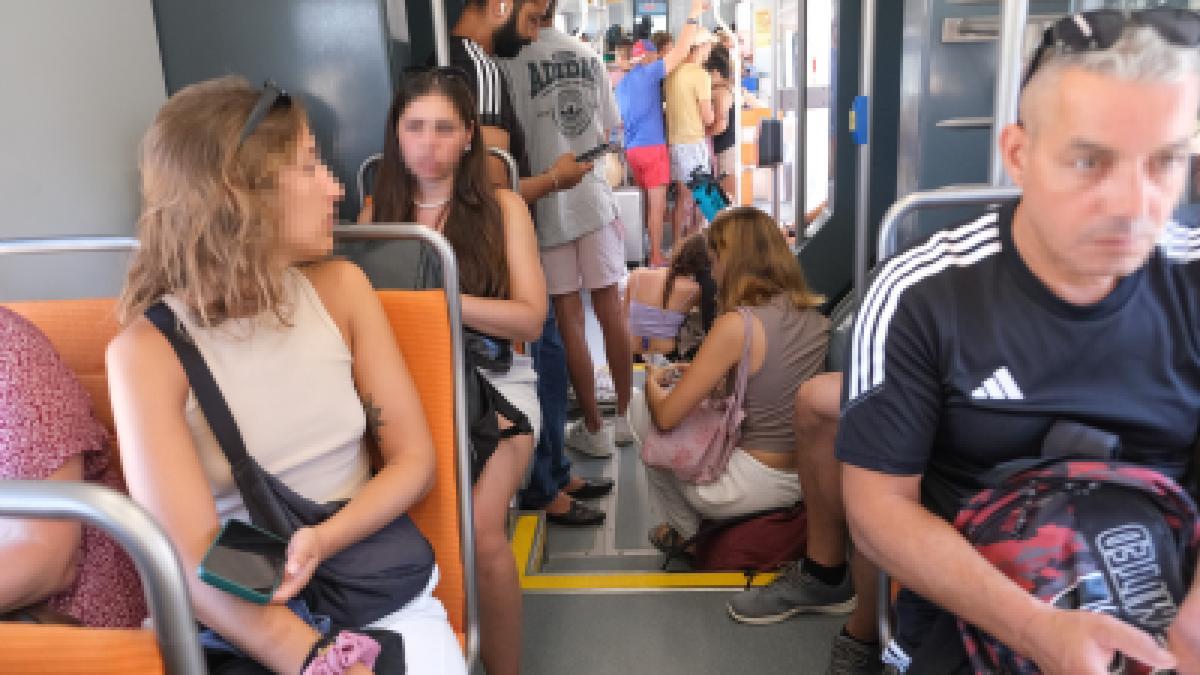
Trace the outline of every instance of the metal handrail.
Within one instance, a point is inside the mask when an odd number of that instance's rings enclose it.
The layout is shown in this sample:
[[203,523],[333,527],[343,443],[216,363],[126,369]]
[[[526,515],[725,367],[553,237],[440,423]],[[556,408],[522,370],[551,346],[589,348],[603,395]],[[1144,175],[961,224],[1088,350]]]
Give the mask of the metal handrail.
[[1006,126],[1016,121],[1022,65],[1022,50],[1028,14],[1029,0],[1004,0],[1001,10],[996,78],[989,172],[989,181],[992,186],[1012,185],[1004,169],[1002,156],[999,150],[1000,135]]
[[451,335],[454,387],[455,456],[458,481],[460,546],[464,571],[464,591],[466,598],[466,653],[468,672],[472,671],[478,658],[479,640],[471,475],[470,471],[465,370],[461,308],[456,257],[448,241],[439,233],[425,226],[414,224],[381,223],[365,225],[343,225],[334,228],[334,239],[349,240],[420,240],[435,250],[440,259]]
[[51,519],[69,518],[83,521],[106,532],[128,553],[139,573],[165,672],[175,675],[203,675],[206,670],[191,609],[190,598],[183,573],[170,540],[151,516],[130,499],[107,487],[79,482],[35,480],[0,481],[0,516],[20,518]]
[[511,153],[504,149],[496,146],[489,146],[487,149],[489,154],[502,160],[505,164],[508,172],[510,187],[513,191],[519,193],[520,187],[520,174],[518,165],[515,159]]
[[914,211],[932,208],[993,204],[1018,199],[1021,195],[1020,188],[1009,186],[986,186],[962,185],[911,193],[896,201],[885,213],[880,223],[877,240],[877,253],[879,262],[896,253],[904,242],[901,242],[897,230],[902,219]]
[[863,0],[861,7],[861,47],[859,81],[859,95],[865,97],[868,111],[867,120],[856,119],[856,125],[866,124],[866,141],[859,146],[855,225],[855,265],[854,292],[860,304],[865,290],[869,251],[867,242],[870,228],[869,218],[871,169],[870,140],[872,135],[874,100],[873,94],[876,41],[877,0]]
[[138,246],[138,239],[130,237],[102,236],[94,237],[30,238],[26,239],[0,239],[0,255],[23,254],[72,253],[79,252],[125,252],[135,250]]
[[365,159],[360,166],[357,172],[356,179],[357,193],[359,201],[359,208],[361,212],[366,200],[365,179],[365,175],[368,169],[371,165],[382,161],[383,153],[374,153]]

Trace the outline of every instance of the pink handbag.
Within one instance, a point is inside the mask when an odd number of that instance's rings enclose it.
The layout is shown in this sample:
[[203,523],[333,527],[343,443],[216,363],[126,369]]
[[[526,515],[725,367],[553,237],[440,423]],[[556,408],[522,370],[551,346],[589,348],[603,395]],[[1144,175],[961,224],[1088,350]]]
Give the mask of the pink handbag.
[[641,455],[645,465],[673,471],[677,477],[686,482],[700,485],[714,482],[725,473],[730,457],[740,438],[740,426],[745,414],[742,407],[746,383],[751,339],[751,324],[749,310],[739,306],[745,329],[744,349],[737,370],[736,381],[733,393],[722,397],[711,396],[701,401],[676,427],[669,431],[660,431],[652,425],[642,444]]

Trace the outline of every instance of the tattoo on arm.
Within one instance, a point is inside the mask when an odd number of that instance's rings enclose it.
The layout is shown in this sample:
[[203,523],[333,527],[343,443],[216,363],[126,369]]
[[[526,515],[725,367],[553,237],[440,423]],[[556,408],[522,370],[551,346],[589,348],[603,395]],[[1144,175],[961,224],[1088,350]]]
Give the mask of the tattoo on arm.
[[374,438],[378,439],[378,430],[384,423],[382,419],[382,411],[380,407],[374,404],[373,398],[368,394],[362,398],[362,403],[366,418],[367,432],[371,434]]

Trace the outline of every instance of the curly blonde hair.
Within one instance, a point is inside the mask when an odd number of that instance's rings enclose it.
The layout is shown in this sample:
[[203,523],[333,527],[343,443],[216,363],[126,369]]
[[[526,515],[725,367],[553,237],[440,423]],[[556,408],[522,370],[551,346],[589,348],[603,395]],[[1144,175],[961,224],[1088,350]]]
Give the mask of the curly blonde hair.
[[239,148],[238,137],[261,93],[242,78],[230,76],[197,83],[180,90],[163,105],[142,141],[140,161],[142,208],[137,224],[140,247],[133,260],[118,306],[122,322],[131,321],[166,294],[175,294],[194,314],[199,324],[211,328],[230,318],[253,316],[269,310],[285,322],[283,283],[287,262],[279,254],[282,226],[277,184],[280,171],[295,159],[308,120],[298,101],[273,108]]
[[774,220],[760,209],[741,206],[723,210],[714,219],[708,230],[708,241],[714,260],[721,259],[723,269],[720,278],[716,279],[719,288],[718,301],[722,311],[731,311],[740,306],[762,306],[776,295],[785,294],[797,310],[819,307],[825,299],[809,289],[798,260],[788,247],[786,239]]

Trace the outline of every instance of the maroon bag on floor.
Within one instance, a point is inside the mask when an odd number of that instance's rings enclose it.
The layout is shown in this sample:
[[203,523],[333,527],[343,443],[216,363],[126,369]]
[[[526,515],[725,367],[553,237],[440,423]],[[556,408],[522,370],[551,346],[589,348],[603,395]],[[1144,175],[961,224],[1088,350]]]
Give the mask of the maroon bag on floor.
[[801,559],[806,549],[807,533],[807,520],[803,501],[791,506],[720,521],[704,521],[690,543],[696,544],[692,566],[695,570],[758,572],[774,571],[785,563]]

